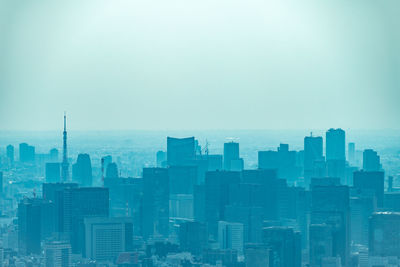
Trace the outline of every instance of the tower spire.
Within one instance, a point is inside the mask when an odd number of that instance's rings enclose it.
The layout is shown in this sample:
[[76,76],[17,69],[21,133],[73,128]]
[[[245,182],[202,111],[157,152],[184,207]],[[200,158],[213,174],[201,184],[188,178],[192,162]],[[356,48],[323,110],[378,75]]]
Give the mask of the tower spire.
[[64,112],[64,122],[63,141],[63,160],[61,164],[62,170],[62,178],[61,176],[62,181],[60,182],[67,182],[69,179],[69,166],[67,154],[67,139],[66,120],[66,112]]

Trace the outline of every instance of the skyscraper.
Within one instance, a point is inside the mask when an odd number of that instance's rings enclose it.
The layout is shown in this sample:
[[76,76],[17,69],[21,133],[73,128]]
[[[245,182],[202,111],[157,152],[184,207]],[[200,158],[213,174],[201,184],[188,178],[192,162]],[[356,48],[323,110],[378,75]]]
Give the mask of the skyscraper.
[[151,236],[155,236],[168,237],[169,231],[169,180],[168,169],[162,168],[143,168],[143,187],[144,191],[143,198],[143,210],[142,225],[143,235],[146,239]]
[[323,160],[323,138],[321,137],[315,137],[311,135],[304,138],[304,177],[306,186],[308,186],[310,183],[314,168],[316,162],[319,161]]
[[381,170],[380,157],[377,153],[377,152],[371,149],[367,149],[363,151],[363,170],[368,171],[379,171]]
[[10,164],[12,164],[14,161],[14,146],[10,145],[8,145],[6,149],[7,158],[8,158]]
[[[327,253],[329,257],[340,257],[343,266],[347,266],[348,264],[350,254],[350,217],[349,194],[349,188],[346,186],[338,185],[338,179],[327,179],[314,179],[311,188],[312,194],[311,217],[311,224],[326,224],[330,229],[330,234],[326,236],[326,240],[332,240],[332,244],[327,246],[333,249]],[[310,255],[311,260],[315,255]],[[326,182],[332,182],[331,186]],[[311,242],[310,247],[315,246]]]
[[45,172],[45,176],[47,184],[48,183],[55,183],[59,182],[61,177],[60,168],[60,163],[56,163],[50,162],[52,163],[46,163]]
[[351,165],[354,165],[356,161],[355,148],[355,144],[354,142],[350,142],[349,144],[348,142],[348,160]]
[[369,252],[370,256],[375,256],[386,257],[391,256],[400,257],[400,244],[399,240],[400,232],[400,213],[396,212],[378,212],[373,214],[370,218],[369,241]]
[[218,224],[218,238],[219,248],[222,249],[233,249],[237,251],[239,255],[243,255],[244,239],[244,228],[242,223],[219,221]]
[[80,185],[86,187],[90,187],[92,184],[92,169],[90,157],[88,154],[79,154],[77,160],[77,161],[73,166],[73,181],[78,183]]
[[326,159],[327,161],[332,160],[344,160],[346,159],[345,154],[345,131],[339,128],[340,129],[334,129],[330,128],[326,133]]
[[353,173],[353,182],[354,188],[358,189],[362,194],[366,195],[371,194],[375,195],[378,207],[383,207],[384,195],[384,172],[380,171],[357,171]]
[[267,227],[263,229],[263,233],[262,240],[266,247],[270,249],[270,260],[268,266],[273,267],[301,267],[301,238],[299,232],[295,232],[292,228],[284,227]]
[[34,254],[40,254],[41,250],[41,199],[29,199],[25,198],[18,205],[18,247],[20,252],[25,255]]
[[31,146],[26,143],[23,143],[19,144],[19,161],[22,162],[31,162],[35,160],[35,147],[33,146]]
[[66,120],[66,115],[64,112],[64,122],[63,141],[63,160],[61,164],[61,174],[62,182],[67,182],[69,179],[69,164],[67,156],[67,139]]
[[186,165],[192,162],[195,158],[195,137],[183,138],[179,138],[167,137],[167,160],[168,166],[179,165]]
[[224,166],[224,170],[231,171],[241,171],[243,168],[243,159],[240,158],[239,153],[239,143],[234,142],[232,141],[233,142],[224,143],[224,153],[223,158]]

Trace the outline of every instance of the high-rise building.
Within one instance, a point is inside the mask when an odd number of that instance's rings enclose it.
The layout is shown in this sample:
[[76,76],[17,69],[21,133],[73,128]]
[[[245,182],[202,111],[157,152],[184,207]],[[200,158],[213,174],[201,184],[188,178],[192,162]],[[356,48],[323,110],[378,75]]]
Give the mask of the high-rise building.
[[225,220],[225,206],[230,205],[230,200],[229,200],[231,185],[240,183],[240,172],[217,171],[213,172],[207,172],[205,180],[205,210],[204,208],[206,222],[208,223],[209,233],[217,239],[218,227],[218,221]]
[[167,158],[168,166],[180,165],[184,165],[191,164],[195,157],[195,137],[183,138],[179,138],[167,137]]
[[107,165],[106,172],[106,178],[118,178],[119,176],[118,171],[118,167],[116,163],[112,162],[111,162]]
[[179,238],[180,246],[183,251],[188,251],[195,255],[201,255],[204,249],[206,249],[208,244],[208,237],[207,224],[195,221],[188,221],[181,224],[179,228]]
[[309,186],[313,172],[315,164],[315,162],[323,160],[323,141],[322,137],[315,137],[311,135],[304,138],[304,177],[306,186]]
[[381,170],[380,157],[377,153],[377,152],[371,149],[365,149],[363,153],[363,170],[368,171],[379,171]]
[[45,178],[47,183],[56,183],[60,181],[61,176],[61,172],[60,163],[56,162],[52,162],[50,163],[46,163],[45,172]]
[[143,214],[142,221],[143,219],[142,228],[143,235],[146,239],[151,236],[155,236],[168,237],[169,231],[169,182],[168,169],[164,168],[143,168]]
[[351,165],[355,165],[356,163],[355,144],[354,142],[350,142],[349,144],[348,142],[348,160]]
[[369,256],[391,257],[389,256],[400,258],[400,244],[399,240],[400,232],[400,213],[396,212],[378,212],[373,214],[370,218],[369,239]]
[[163,168],[167,167],[167,153],[165,151],[161,151],[161,150],[157,152],[156,157],[156,166],[159,167]]
[[170,188],[170,194],[193,194],[193,187],[197,182],[197,178],[198,174],[196,166],[170,166],[168,169]]
[[14,146],[10,145],[8,145],[6,149],[6,154],[9,162],[11,165],[14,161]]
[[71,265],[71,246],[68,242],[64,241],[50,241],[52,242],[47,242],[44,246],[45,267],[70,267]]
[[339,128],[340,129],[334,129],[330,128],[326,133],[326,159],[327,161],[332,160],[344,160],[346,159],[345,154],[345,131]]
[[19,144],[19,161],[22,162],[33,162],[35,159],[35,147],[33,146],[31,146],[26,143],[23,143]]
[[269,265],[267,266],[274,267],[287,267],[291,266],[296,267],[301,267],[301,238],[299,232],[295,232],[292,228],[284,227],[267,227],[263,229],[262,239],[263,243],[270,250]]
[[[311,207],[311,220],[310,224],[326,224],[331,228],[330,235],[326,237],[328,239],[332,238],[332,251],[327,252],[329,257],[340,257],[341,259],[342,265],[347,266],[350,254],[350,218],[349,195],[349,190],[348,186],[338,185],[338,179],[329,179],[333,183],[329,184],[323,184],[321,182],[329,178],[319,179],[313,180],[313,184],[311,186],[312,202]],[[311,243],[310,247],[314,245]],[[314,257],[312,254],[310,258]]]
[[353,173],[353,186],[362,193],[367,194],[371,193],[375,195],[378,207],[383,207],[384,193],[384,172],[380,171],[357,171]]
[[52,162],[59,162],[59,153],[58,149],[54,148],[52,149],[51,149],[49,153],[50,157],[49,160]]
[[233,142],[224,143],[224,156],[223,154],[224,170],[225,170],[229,171],[232,170],[232,164],[236,165],[240,161],[239,150],[239,143],[234,142],[232,141]]
[[36,199],[34,198],[30,199],[26,198],[21,201],[18,205],[18,246],[19,252],[24,255],[35,254],[40,254],[41,252],[41,213],[41,199]]
[[279,178],[286,179],[291,182],[295,181],[300,175],[299,169],[296,165],[296,151],[289,151],[289,144],[281,144],[276,151],[258,151],[258,168],[263,169],[277,169],[277,173]]
[[311,267],[320,267],[324,258],[332,257],[333,245],[332,226],[324,223],[322,224],[311,224],[309,227],[309,263]]
[[72,170],[73,176],[73,181],[78,183],[80,185],[85,187],[89,187],[92,186],[92,169],[90,157],[88,154],[79,154],[77,160],[77,161],[73,166]]
[[67,139],[66,120],[66,115],[64,112],[64,122],[63,141],[63,159],[61,165],[61,180],[62,182],[66,182],[69,181],[69,165],[67,153]]
[[244,241],[244,229],[243,224],[239,223],[229,222],[223,221],[219,221],[218,224],[218,238],[219,248],[222,249],[233,249],[237,251],[239,255],[243,255]]
[[109,192],[108,188],[96,187],[84,187],[82,188],[67,188],[61,191],[56,191],[56,209],[59,210],[55,212],[60,215],[59,231],[70,238],[72,250],[73,253],[82,253],[84,249],[83,245],[84,243],[83,219],[87,217],[109,217]]
[[85,248],[84,253],[85,257],[99,261],[113,261],[120,253],[133,250],[133,223],[131,218],[121,217],[112,218],[98,217],[93,218],[84,218],[85,234]]

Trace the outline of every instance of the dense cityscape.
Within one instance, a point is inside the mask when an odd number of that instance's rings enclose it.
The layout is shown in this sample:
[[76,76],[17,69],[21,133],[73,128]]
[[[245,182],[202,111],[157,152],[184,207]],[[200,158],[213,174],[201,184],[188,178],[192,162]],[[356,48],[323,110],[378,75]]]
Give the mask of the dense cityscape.
[[399,266],[400,259],[400,188],[396,187],[397,169],[385,171],[378,151],[371,149],[357,150],[355,142],[347,142],[345,130],[339,129],[328,129],[324,137],[311,134],[304,138],[304,148],[297,151],[289,149],[289,144],[280,143],[276,150],[257,151],[257,166],[245,164],[239,148],[239,141],[234,138],[227,138],[222,153],[211,153],[208,141],[201,146],[195,137],[178,138],[166,137],[166,151],[160,150],[154,154],[152,163],[142,161],[141,172],[133,177],[122,175],[121,165],[135,165],[121,159],[100,152],[101,158],[94,163],[90,154],[80,152],[73,160],[68,154],[69,150],[66,119],[64,114],[64,129],[62,139],[62,152],[53,147],[47,154],[37,153],[32,145],[21,143],[16,147],[10,143],[1,153],[1,238],[0,263],[4,266],[44,266],[48,267],[93,266],[265,266],[273,267],[300,266],[320,267],[341,266]]

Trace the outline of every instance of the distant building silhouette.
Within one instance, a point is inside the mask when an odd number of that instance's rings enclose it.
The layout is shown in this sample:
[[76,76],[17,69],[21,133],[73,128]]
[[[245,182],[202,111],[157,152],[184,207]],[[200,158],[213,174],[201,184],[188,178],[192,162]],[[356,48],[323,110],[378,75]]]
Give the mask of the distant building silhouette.
[[345,154],[345,131],[339,128],[340,129],[334,129],[330,128],[326,133],[326,159],[327,161],[332,160],[344,160],[346,159]]
[[373,194],[376,198],[378,208],[379,207],[383,207],[384,195],[384,172],[380,171],[370,171],[372,172],[364,171],[357,171],[353,173],[353,187],[362,192],[360,194],[369,195]]
[[243,170],[243,164],[244,166],[243,160],[240,156],[239,151],[239,143],[234,142],[232,141],[233,142],[224,143],[224,153],[223,157],[224,163],[224,170],[229,171],[239,171]]
[[144,238],[148,238],[152,236],[168,237],[169,231],[169,182],[168,169],[162,168],[143,168],[143,218],[142,228]]
[[311,135],[304,138],[304,177],[306,186],[309,186],[316,162],[323,161],[324,161],[323,156],[323,141],[322,137],[315,137]]
[[363,170],[368,171],[379,171],[381,170],[380,157],[377,152],[371,149],[367,149],[363,151]]
[[195,158],[195,141],[194,137],[184,138],[177,138],[167,137],[167,158],[168,166],[181,165],[186,165],[191,163]]
[[113,162],[112,162],[108,164],[106,169],[106,178],[118,178],[119,176],[117,164]]
[[8,145],[6,149],[6,153],[9,163],[12,164],[14,163],[14,146],[10,145]]
[[72,167],[73,178],[72,180],[82,186],[87,187],[92,186],[92,169],[90,157],[88,154],[79,154],[77,160],[77,161]]
[[60,181],[61,175],[61,168],[60,163],[56,163],[50,162],[52,163],[46,163],[45,177],[47,183],[56,183]]
[[22,162],[33,162],[35,159],[35,147],[33,146],[31,146],[26,143],[23,143],[19,144],[19,161]]

